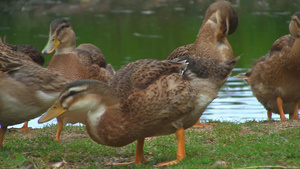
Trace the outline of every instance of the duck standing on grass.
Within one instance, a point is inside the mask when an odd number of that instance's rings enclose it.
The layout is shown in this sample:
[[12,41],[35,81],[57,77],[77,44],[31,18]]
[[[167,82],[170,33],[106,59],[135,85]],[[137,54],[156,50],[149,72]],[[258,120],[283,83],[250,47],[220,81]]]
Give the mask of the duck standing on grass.
[[[49,63],[47,68],[52,71],[56,71],[63,75],[67,79],[71,81],[83,79],[94,79],[102,81],[107,82],[114,73],[114,71],[111,65],[106,63],[105,58],[102,52],[99,48],[92,44],[81,44],[76,49],[76,37],[71,25],[67,19],[56,19],[51,22],[50,27],[49,39],[47,44],[41,53],[47,54],[52,53],[55,49],[55,53]],[[64,124],[69,123],[75,123],[79,122],[85,124],[86,122],[86,114],[76,114],[69,115],[68,113],[62,116],[57,117],[57,133],[55,138],[56,142],[60,140],[60,135]]]
[[4,146],[3,145],[4,136],[8,126],[18,124],[40,116],[43,113],[52,105],[59,95],[59,93],[68,82],[67,80],[58,74],[50,71],[31,61],[24,60],[14,56],[19,54],[14,51],[7,52],[3,52],[0,50],[0,118],[0,123],[1,127],[0,132],[0,147]]
[[68,112],[83,112],[87,113],[87,122],[86,126],[89,136],[96,142],[103,145],[118,147],[127,145],[137,140],[135,159],[133,162],[121,163],[108,163],[112,165],[126,165],[134,163],[140,164],[146,161],[143,151],[144,138],[165,135],[176,133],[178,143],[177,158],[174,160],[157,164],[157,166],[171,165],[179,163],[186,155],[184,139],[184,130],[194,125],[206,108],[217,96],[219,89],[230,74],[238,59],[237,58],[224,62],[220,63],[215,59],[207,57],[195,57],[183,56],[173,60],[166,60],[162,61],[146,59],[133,62],[128,64],[119,70],[112,78],[109,83],[105,83],[93,80],[86,80],[76,81],[66,86],[55,103],[39,120],[40,124]]
[[280,115],[281,121],[286,121],[285,114],[289,114],[289,119],[299,119],[298,108],[299,110],[300,90],[300,70],[299,66],[300,62],[300,12],[296,12],[291,18],[289,25],[289,30],[292,35],[285,35],[274,42],[269,52],[264,56],[263,56],[253,63],[253,68],[244,75],[241,74],[236,76],[236,77],[245,79],[251,87],[252,92],[259,102],[264,106],[267,111],[268,119],[272,119],[272,112]]
[[[7,39],[5,35],[3,38],[0,38],[0,51],[1,53],[5,53],[5,55],[10,56],[16,58],[27,60],[31,61],[38,64],[38,65],[43,66],[44,62],[44,58],[40,51],[35,48],[34,46],[25,44],[17,45],[15,45],[7,43]],[[22,128],[18,129],[21,131],[29,131],[28,125],[28,121],[26,121],[22,127]]]
[[[217,60],[218,62],[222,62],[230,60],[234,58],[234,54],[231,46],[226,37],[234,33],[238,25],[238,17],[235,10],[228,1],[219,1],[210,5],[207,10],[201,27],[198,33],[196,41],[192,44],[184,45],[186,46],[181,46],[177,48],[168,55],[167,59],[173,59],[177,58],[181,56],[188,55],[192,57],[197,57],[199,56],[213,58]],[[199,119],[194,126],[207,126],[207,124],[201,123]],[[223,86],[221,84],[220,88]]]

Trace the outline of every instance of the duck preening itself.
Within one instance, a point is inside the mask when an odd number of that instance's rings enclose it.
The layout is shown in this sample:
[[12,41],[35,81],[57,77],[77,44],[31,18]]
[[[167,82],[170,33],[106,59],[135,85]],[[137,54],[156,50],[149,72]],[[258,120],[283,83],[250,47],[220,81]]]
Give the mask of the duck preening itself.
[[[233,34],[237,28],[238,24],[238,17],[236,12],[229,2],[225,1],[220,1],[213,3],[209,6],[207,10],[201,27],[199,31],[196,39],[194,43],[178,47],[174,50],[168,55],[167,59],[173,59],[178,58],[182,56],[187,55],[191,57],[207,57],[216,59],[218,62],[222,62],[230,60],[234,58],[234,54],[231,46],[228,40],[227,41],[227,36]],[[195,125],[196,126],[207,126],[207,124],[200,123],[199,119]],[[223,86],[221,84],[220,88]],[[225,80],[223,84],[226,82]]]
[[245,74],[236,75],[236,77],[245,79],[251,87],[252,92],[259,102],[264,106],[267,111],[268,119],[272,119],[272,113],[279,114],[281,121],[286,121],[285,114],[289,114],[289,119],[299,119],[298,108],[299,110],[300,90],[300,71],[299,67],[300,59],[300,12],[296,12],[291,18],[289,25],[289,30],[291,35],[286,35],[281,37],[273,43],[271,49],[268,53],[257,60],[253,64],[253,68]]

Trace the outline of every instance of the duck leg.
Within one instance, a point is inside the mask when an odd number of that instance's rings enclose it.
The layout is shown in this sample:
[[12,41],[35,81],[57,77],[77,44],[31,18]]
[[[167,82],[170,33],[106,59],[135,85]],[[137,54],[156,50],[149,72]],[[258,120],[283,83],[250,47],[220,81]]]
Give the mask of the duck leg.
[[272,112],[269,110],[267,110],[268,119],[271,120],[272,116]]
[[110,165],[114,166],[121,165],[130,165],[134,163],[137,164],[142,164],[142,163],[147,161],[144,156],[143,148],[144,142],[144,138],[140,138],[142,139],[138,139],[137,142],[135,154],[135,160],[131,162],[127,162],[121,163],[110,162],[106,163],[106,165]]
[[142,163],[147,161],[144,156],[143,148],[144,142],[144,138],[140,139],[139,140],[138,138],[136,147],[135,158],[134,163],[138,164],[142,164]]
[[195,127],[205,127],[205,128],[209,127],[213,125],[217,125],[217,123],[202,123],[201,124],[200,119],[192,126]]
[[1,126],[0,131],[0,147],[3,147],[4,136],[6,132],[7,128],[7,126]]
[[63,120],[57,119],[57,131],[56,136],[54,140],[59,142],[60,140],[60,135],[63,129]]
[[281,121],[286,121],[287,119],[285,117],[284,112],[282,106],[283,101],[281,101],[283,100],[279,97],[276,98],[278,109],[279,109]]
[[28,121],[26,121],[23,126],[18,130],[22,131],[29,131],[28,125]]
[[289,119],[299,119],[298,108],[299,110],[299,102],[297,101],[296,103],[295,101],[295,105],[293,114],[291,114],[289,115]]
[[178,143],[177,156],[178,157],[174,160],[166,162],[159,163],[155,166],[158,167],[169,165],[178,164],[186,155],[184,139],[184,129],[182,128],[176,130],[176,135]]

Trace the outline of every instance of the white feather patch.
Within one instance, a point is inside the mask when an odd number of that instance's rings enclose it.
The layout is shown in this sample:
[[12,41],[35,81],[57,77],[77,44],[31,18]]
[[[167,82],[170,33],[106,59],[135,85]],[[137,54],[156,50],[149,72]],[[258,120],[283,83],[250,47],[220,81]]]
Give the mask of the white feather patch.
[[68,90],[70,91],[74,91],[78,92],[86,90],[88,87],[87,85],[80,85],[82,86],[73,87]]
[[89,111],[88,113],[88,117],[87,121],[89,122],[90,128],[90,133],[99,140],[100,140],[102,139],[98,136],[97,131],[98,126],[101,116],[105,113],[106,109],[106,107],[101,105],[101,106],[97,107],[99,108],[93,111]]
[[217,25],[214,21],[210,20],[209,21],[208,19],[207,24],[210,24],[212,28],[217,29]]
[[37,91],[36,94],[39,99],[42,100],[43,103],[45,104],[49,104],[49,103],[51,104],[58,98],[59,94],[59,92],[53,93],[46,93],[42,91]]

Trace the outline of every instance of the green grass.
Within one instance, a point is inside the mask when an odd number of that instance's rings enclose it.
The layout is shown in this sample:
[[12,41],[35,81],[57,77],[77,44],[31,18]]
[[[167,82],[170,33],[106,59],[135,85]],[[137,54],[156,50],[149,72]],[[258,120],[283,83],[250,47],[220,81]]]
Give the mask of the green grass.
[[[300,120],[284,122],[276,122],[272,121],[264,122],[248,122],[240,124],[225,122],[218,122],[219,125],[204,129],[188,129],[185,133],[185,143],[187,157],[178,164],[173,166],[163,167],[164,168],[210,168],[215,162],[219,160],[224,162],[228,168],[259,168],[265,166],[272,166],[268,168],[284,167],[289,168],[300,168]],[[135,143],[130,144],[126,146],[117,148],[100,145],[94,142],[88,137],[84,126],[65,126],[61,136],[61,142],[57,142],[53,141],[56,130],[56,126],[50,126],[42,129],[35,129],[28,132],[11,132],[7,133],[4,141],[4,147],[0,149],[0,168],[13,168],[30,166],[34,168],[49,168],[54,164],[58,162],[64,162],[61,167],[70,168],[152,168],[157,163],[172,160],[176,158],[177,143],[175,135],[164,136],[146,139],[144,147],[145,157],[149,161],[141,165],[134,165],[118,167],[104,166],[106,162],[113,161],[117,162],[130,161],[134,159]]]

